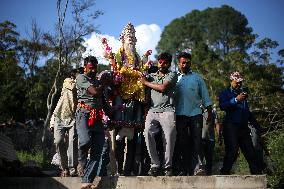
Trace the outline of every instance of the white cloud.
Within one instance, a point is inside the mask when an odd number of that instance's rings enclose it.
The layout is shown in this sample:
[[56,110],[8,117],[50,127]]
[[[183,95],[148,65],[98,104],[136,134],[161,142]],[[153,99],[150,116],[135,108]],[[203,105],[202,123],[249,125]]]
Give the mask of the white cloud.
[[135,28],[136,32],[137,44],[137,51],[141,54],[145,53],[148,50],[152,50],[153,52],[150,58],[153,59],[155,54],[157,53],[155,49],[160,39],[161,32],[161,28],[158,25],[154,24],[149,25],[143,24],[136,27]]
[[116,39],[112,36],[93,33],[90,38],[86,39],[84,45],[87,49],[86,50],[83,54],[83,58],[84,57],[91,55],[95,56],[98,59],[99,63],[105,64],[109,64],[109,62],[104,57],[104,51],[103,46],[101,40],[102,38],[106,38],[108,41],[109,46],[112,47],[113,51],[113,52],[117,52],[120,46],[120,41]]
[[[151,59],[153,60],[156,53],[155,47],[156,47],[160,38],[161,33],[161,29],[158,25],[154,24],[146,25],[147,24],[143,24],[135,27],[136,33],[137,43],[136,47],[139,54],[141,55],[147,51],[148,50],[152,50],[153,52],[150,58]],[[109,46],[112,47],[113,52],[117,52],[121,45],[120,41],[113,36],[112,36],[105,34],[99,34],[93,33],[90,38],[86,39],[85,45],[87,49],[86,50],[83,55],[84,57],[90,55],[92,55],[98,58],[99,62],[103,64],[107,64],[109,63],[103,56],[104,51],[102,46],[101,39],[105,37],[108,41]]]

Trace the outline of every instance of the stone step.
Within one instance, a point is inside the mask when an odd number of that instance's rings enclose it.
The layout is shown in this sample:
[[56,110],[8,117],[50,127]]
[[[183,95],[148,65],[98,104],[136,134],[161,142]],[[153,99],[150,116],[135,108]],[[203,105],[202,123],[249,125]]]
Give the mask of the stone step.
[[[215,175],[213,176],[195,176],[169,177],[161,176],[157,177],[143,176],[134,177],[136,176],[125,177],[123,176],[117,177],[99,177],[95,179],[94,184],[99,189],[266,189],[267,184],[266,175],[235,175],[225,176]],[[8,177],[4,178],[0,178],[0,188],[3,189],[80,189],[81,183],[81,178],[77,177]]]

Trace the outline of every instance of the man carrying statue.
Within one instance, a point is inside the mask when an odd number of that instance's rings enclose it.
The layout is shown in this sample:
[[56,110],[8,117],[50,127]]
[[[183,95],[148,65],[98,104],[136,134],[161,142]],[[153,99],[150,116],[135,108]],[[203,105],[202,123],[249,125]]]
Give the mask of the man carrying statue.
[[[150,65],[148,58],[152,51],[147,51],[141,59],[136,50],[136,44],[137,40],[135,36],[135,31],[134,26],[129,22],[124,28],[120,36],[120,40],[122,45],[116,54],[112,53],[110,47],[109,47],[105,38],[102,41],[105,48],[106,56],[110,61],[112,69],[113,75],[114,90],[116,94],[112,103],[113,106],[122,106],[124,110],[118,110],[114,114],[114,119],[118,121],[115,124],[115,133],[116,139],[115,144],[115,155],[117,162],[118,170],[118,174],[127,176],[134,175],[144,175],[148,170],[144,170],[146,167],[140,164],[146,158],[147,154],[142,151],[146,151],[145,141],[141,130],[144,122],[143,117],[144,117],[145,87],[138,80],[142,74],[146,72]],[[139,154],[139,158],[138,162],[134,162],[137,154]],[[137,146],[141,147],[141,152],[139,153],[136,148]],[[127,149],[124,157],[124,152],[125,146]],[[137,145],[137,141],[142,142]],[[125,142],[125,137],[127,140],[126,145]]]

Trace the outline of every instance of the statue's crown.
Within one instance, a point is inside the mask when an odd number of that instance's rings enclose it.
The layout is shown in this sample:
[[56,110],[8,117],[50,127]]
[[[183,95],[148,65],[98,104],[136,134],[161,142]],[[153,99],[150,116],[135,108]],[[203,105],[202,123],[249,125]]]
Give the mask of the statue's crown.
[[133,27],[132,23],[129,22],[123,29],[123,30],[120,36],[120,40],[123,42],[125,37],[129,37],[133,39],[131,40],[136,42],[137,40],[135,36],[135,31],[136,33],[134,26]]

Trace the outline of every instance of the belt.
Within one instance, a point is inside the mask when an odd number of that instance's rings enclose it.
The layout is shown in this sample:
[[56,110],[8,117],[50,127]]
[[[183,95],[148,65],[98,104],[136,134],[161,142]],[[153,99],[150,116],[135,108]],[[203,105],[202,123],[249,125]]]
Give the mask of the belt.
[[90,111],[90,114],[88,120],[88,125],[89,127],[93,127],[94,126],[94,122],[97,121],[102,121],[104,115],[104,111],[101,109],[96,109],[92,107],[91,106],[86,104],[83,102],[79,102],[78,105],[78,107],[83,108]]

